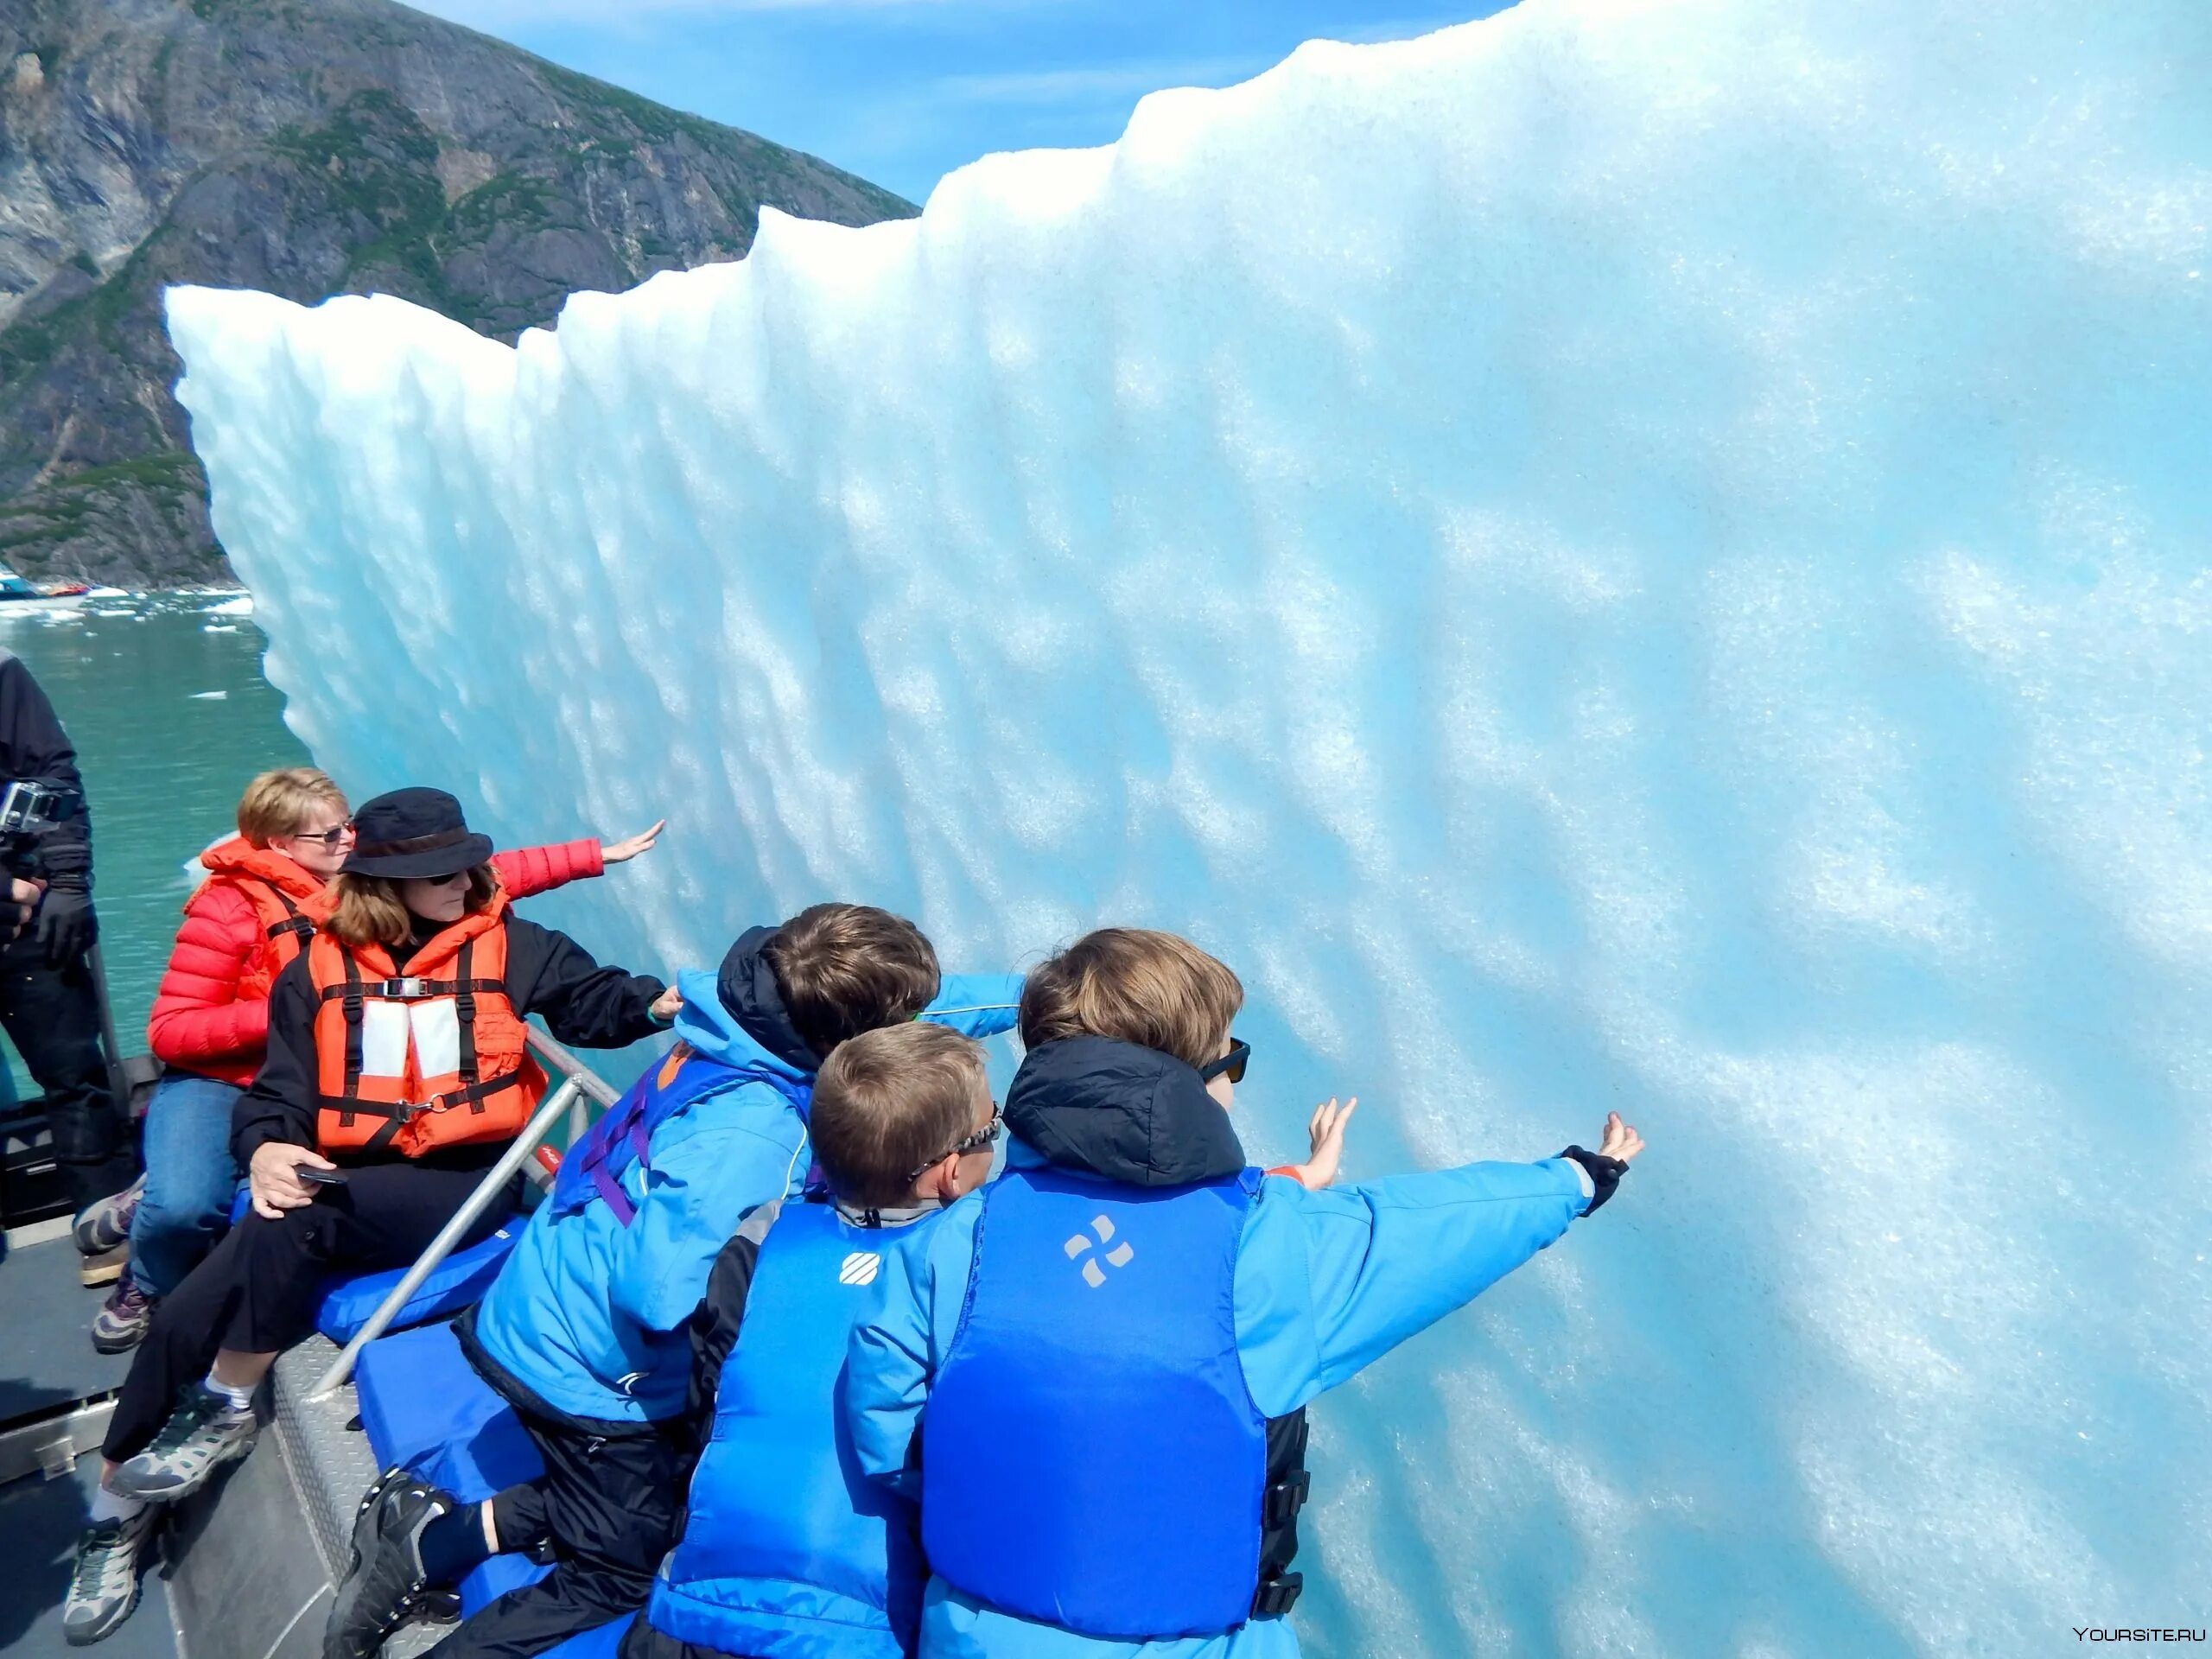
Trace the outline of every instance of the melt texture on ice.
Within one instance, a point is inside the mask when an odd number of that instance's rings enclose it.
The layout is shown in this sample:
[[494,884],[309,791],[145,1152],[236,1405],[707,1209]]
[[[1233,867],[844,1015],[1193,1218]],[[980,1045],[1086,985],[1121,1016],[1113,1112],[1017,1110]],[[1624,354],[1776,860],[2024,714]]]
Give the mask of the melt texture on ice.
[[405,780],[451,785],[505,842],[672,820],[664,849],[545,907],[609,958],[644,967],[709,961],[736,928],[830,895],[903,907],[960,967],[1024,962],[1104,919],[1187,929],[1243,974],[1257,1060],[1237,1111],[1256,1154],[1292,1154],[1314,1099],[1361,1096],[1348,1174],[1554,1152],[1621,1109],[1653,1143],[1616,1205],[1476,1305],[1319,1406],[1303,1639],[1319,1656],[2014,1656],[2076,1651],[2073,1628],[2212,1623],[2212,5],[2010,0],[1535,0],[1493,19],[1398,46],[1310,46],[1249,85],[1148,98],[1111,149],[995,156],[947,178],[919,220],[853,232],[766,216],[749,259],[575,300],[512,348],[393,300],[176,291],[168,311],[219,535],[253,594],[295,727],[359,798]]

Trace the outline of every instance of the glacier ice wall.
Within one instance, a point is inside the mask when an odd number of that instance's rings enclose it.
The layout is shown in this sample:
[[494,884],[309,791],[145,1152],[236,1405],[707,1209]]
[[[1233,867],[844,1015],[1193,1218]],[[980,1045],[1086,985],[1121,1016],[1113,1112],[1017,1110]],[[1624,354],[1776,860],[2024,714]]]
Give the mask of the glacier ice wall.
[[1350,1173],[1551,1152],[1622,1108],[1654,1145],[1620,1203],[1538,1264],[1325,1404],[1303,1630],[1317,1655],[2017,1655],[2076,1650],[2071,1626],[2204,1624],[2212,1608],[2208,1105],[2212,1105],[2212,6],[1953,0],[1535,0],[1493,20],[1396,47],[1310,47],[1249,86],[1148,99],[1114,149],[993,157],[945,181],[918,221],[850,232],[767,216],[750,259],[575,301],[512,350],[396,302],[177,291],[169,315],[221,537],[255,592],[296,727],[359,794],[405,779],[450,783],[508,839],[671,817],[667,851],[552,910],[619,960],[704,960],[737,926],[830,894],[907,907],[961,965],[1027,960],[1101,918],[1188,929],[1245,974],[1260,1060],[1240,1104],[1255,1150],[1281,1155],[1320,1094],[1363,1096]]

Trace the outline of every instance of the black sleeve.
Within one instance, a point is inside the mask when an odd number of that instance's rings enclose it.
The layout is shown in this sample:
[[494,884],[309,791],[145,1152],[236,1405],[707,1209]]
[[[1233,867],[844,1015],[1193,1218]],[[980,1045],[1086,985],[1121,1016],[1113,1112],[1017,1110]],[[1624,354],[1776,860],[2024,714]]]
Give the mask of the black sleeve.
[[35,871],[56,886],[89,891],[91,874],[89,817],[73,747],[41,687],[22,661],[11,653],[0,652],[0,771],[5,771],[5,781],[39,780],[70,794],[75,810],[40,837],[36,844]]
[[555,1038],[564,1044],[585,1047],[620,1047],[669,1028],[650,1014],[650,1006],[667,988],[662,980],[600,965],[585,950],[563,934],[509,914],[509,987],[515,993],[518,1013],[541,1014]]
[[737,1340],[760,1246],[759,1230],[744,1226],[721,1249],[712,1269],[705,1296],[692,1316],[690,1327],[694,1358],[688,1414],[702,1445],[709,1429],[722,1366]]
[[314,1148],[317,1113],[316,1065],[313,1038],[315,1000],[308,972],[308,958],[303,953],[280,973],[270,990],[267,1047],[264,1060],[251,1085],[234,1105],[231,1143],[233,1158],[242,1170],[249,1166],[255,1148],[271,1141]]

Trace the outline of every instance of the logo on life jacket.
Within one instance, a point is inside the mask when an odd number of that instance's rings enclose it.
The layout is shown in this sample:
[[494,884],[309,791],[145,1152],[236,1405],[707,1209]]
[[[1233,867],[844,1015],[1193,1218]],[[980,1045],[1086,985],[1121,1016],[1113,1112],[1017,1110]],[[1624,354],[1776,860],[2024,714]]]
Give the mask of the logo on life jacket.
[[863,1286],[872,1283],[878,1276],[881,1262],[880,1255],[874,1252],[857,1251],[847,1255],[840,1266],[839,1283],[849,1286]]
[[327,931],[318,932],[308,947],[309,976],[319,1002],[314,1028],[319,1090],[318,1143],[322,1151],[391,1150],[412,1158],[447,1146],[506,1141],[522,1130],[545,1090],[546,1077],[528,1052],[524,1028],[506,987],[507,940],[502,895],[442,931],[411,956],[404,976],[380,943],[349,947]]
[[[1086,1283],[1094,1288],[1103,1287],[1107,1278],[1096,1256],[1088,1254],[1093,1249],[1092,1239],[1079,1232],[1067,1240],[1062,1249],[1070,1260],[1082,1259],[1081,1274]],[[1101,1214],[1093,1218],[1090,1228],[1096,1236],[1096,1245],[1102,1249],[1116,1237],[1116,1227],[1107,1216]],[[1125,1267],[1134,1258],[1134,1247],[1126,1240],[1104,1253],[1104,1260],[1115,1268]]]

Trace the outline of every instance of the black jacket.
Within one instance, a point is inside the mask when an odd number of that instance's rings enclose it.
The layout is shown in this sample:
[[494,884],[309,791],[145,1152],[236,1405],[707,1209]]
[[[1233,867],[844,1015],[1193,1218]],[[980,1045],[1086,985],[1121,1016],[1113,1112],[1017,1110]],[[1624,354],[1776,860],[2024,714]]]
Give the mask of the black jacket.
[[83,803],[83,785],[73,747],[45,693],[27,666],[11,652],[0,648],[0,785],[12,781],[37,781],[68,792],[75,803],[73,814],[40,837],[29,849],[3,849],[10,874],[42,876],[54,886],[89,890],[91,862],[89,815]]
[[1164,1052],[1109,1039],[1085,1036],[1046,1044],[1028,1052],[1007,1096],[1003,1112],[1007,1130],[1053,1164],[1140,1186],[1184,1185],[1236,1174],[1248,1161],[1226,1110],[1206,1090],[1195,1069]]
[[[619,1047],[666,1029],[648,1010],[666,988],[661,980],[601,965],[567,936],[510,913],[508,917],[507,986],[518,1015],[540,1014],[556,1039],[580,1047]],[[240,1167],[248,1166],[255,1148],[268,1141],[315,1147],[318,1091],[313,1027],[317,1007],[304,952],[280,973],[270,991],[267,1055],[255,1081],[234,1108],[231,1149]],[[446,1167],[483,1167],[497,1160],[503,1143],[447,1148],[416,1162]],[[370,1161],[351,1155],[342,1161]]]

